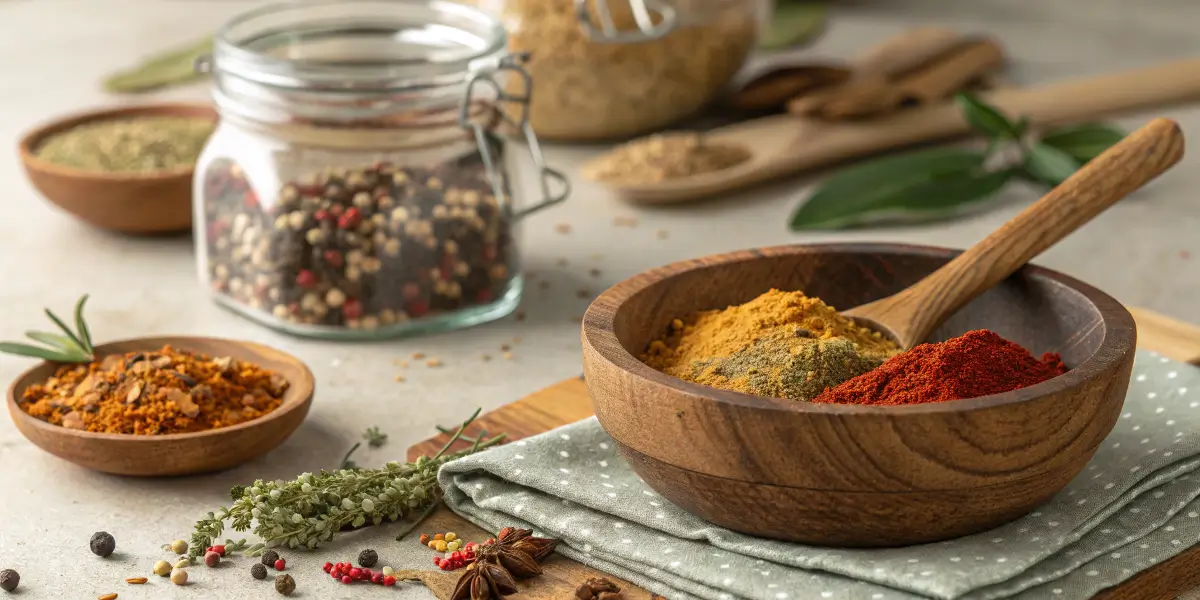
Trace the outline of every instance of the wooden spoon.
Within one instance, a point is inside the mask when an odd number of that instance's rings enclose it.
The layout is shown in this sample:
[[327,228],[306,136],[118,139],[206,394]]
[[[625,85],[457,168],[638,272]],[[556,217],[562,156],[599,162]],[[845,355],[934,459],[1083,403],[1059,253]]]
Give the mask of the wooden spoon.
[[[853,122],[826,122],[790,114],[765,117],[707,131],[704,138],[713,143],[740,145],[752,151],[751,159],[727,169],[653,183],[599,182],[621,197],[632,202],[660,204],[684,202],[723,193],[810,169],[911,145],[964,136],[972,131],[953,101],[905,110],[888,117]],[[1189,59],[1161,65],[1066,81],[1038,87],[1001,89],[980,96],[1010,116],[1026,115],[1036,127],[1085,121],[1124,111],[1200,98],[1200,59]],[[585,164],[583,172],[592,170]]]
[[899,293],[849,310],[845,314],[888,334],[906,350],[923,342],[944,320],[969,302],[1019,269],[1030,260],[1121,199],[1160,175],[1179,161],[1184,153],[1184,138],[1177,124],[1171,120],[1159,118],[1142,127],[1085,165],[1065,181],[988,236],[930,275]]

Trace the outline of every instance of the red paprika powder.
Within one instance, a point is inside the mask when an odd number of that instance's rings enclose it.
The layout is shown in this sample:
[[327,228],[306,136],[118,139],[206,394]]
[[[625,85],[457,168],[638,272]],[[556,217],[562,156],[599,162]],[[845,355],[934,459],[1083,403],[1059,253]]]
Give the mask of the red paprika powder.
[[880,405],[905,405],[973,398],[1028,387],[1062,374],[1068,370],[1058,354],[1048,352],[1039,360],[1021,346],[987,330],[977,330],[940,343],[923,344],[890,358],[877,368],[824,391],[812,400],[817,403]]

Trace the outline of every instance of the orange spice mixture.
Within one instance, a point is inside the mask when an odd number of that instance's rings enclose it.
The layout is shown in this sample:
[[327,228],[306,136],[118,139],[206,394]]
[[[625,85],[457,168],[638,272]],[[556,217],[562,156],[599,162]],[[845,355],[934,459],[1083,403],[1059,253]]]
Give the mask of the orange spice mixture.
[[261,417],[279,407],[289,383],[280,375],[230,357],[217,358],[164,346],[159,351],[109,356],[86,365],[64,365],[44,383],[32,385],[24,391],[19,407],[30,415],[53,424],[89,432],[146,435],[196,432],[230,426]]

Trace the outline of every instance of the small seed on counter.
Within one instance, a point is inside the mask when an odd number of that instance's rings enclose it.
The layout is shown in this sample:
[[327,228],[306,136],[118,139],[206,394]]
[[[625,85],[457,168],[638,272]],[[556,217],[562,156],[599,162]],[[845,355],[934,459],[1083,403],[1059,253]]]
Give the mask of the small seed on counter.
[[613,222],[614,226],[621,227],[628,227],[632,228],[637,226],[638,222],[637,218],[631,217],[614,217]]
[[439,359],[435,358],[431,358],[426,361],[426,365],[429,367],[441,367],[444,363]]
[[589,270],[589,275],[593,277],[599,277],[601,274],[601,270],[596,268],[593,268]]
[[510,352],[504,352],[502,356],[506,360],[512,360],[514,355]]
[[515,314],[515,320],[518,321],[522,321],[526,320],[527,316],[525,312],[523,311],[517,311]]
[[557,265],[561,267],[566,267],[569,263],[567,259],[565,258],[558,258],[556,262]]
[[592,295],[590,291],[586,289],[581,289],[576,292],[577,297],[581,299],[585,299],[591,297]]
[[412,360],[421,360],[425,358],[426,354],[422,352],[416,352],[411,355]]
[[396,375],[393,380],[398,383],[402,383],[406,381],[406,378],[400,375]]
[[97,600],[115,600],[119,597],[117,593],[112,593],[98,596]]
[[560,223],[555,225],[555,231],[560,234],[567,234],[571,233],[572,229],[570,224],[564,223]]
[[500,346],[500,350],[503,351],[507,352],[507,351],[511,350],[511,346],[508,344],[501,344]]
[[139,585],[147,583],[148,579],[144,577],[137,577],[135,578],[127,578],[125,581],[126,583],[135,585]]
[[518,344],[521,342],[521,338],[519,336],[515,336],[511,339],[514,344]]
[[482,358],[483,361],[488,362],[486,361],[491,361],[492,359],[491,355],[487,354],[483,354],[481,358]]
[[544,290],[548,290],[551,286],[551,282],[548,280],[543,280],[539,281],[539,289]]
[[664,229],[661,229],[656,232],[656,237],[663,240],[668,239],[669,235],[668,231]]

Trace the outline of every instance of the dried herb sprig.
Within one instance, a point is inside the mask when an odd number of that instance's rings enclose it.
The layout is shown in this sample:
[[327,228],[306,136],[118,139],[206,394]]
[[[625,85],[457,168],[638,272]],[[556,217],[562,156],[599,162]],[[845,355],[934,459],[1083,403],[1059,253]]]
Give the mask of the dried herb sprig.
[[363,438],[367,441],[369,448],[379,448],[385,445],[388,440],[388,435],[380,430],[376,425],[367,429],[364,433]]
[[194,558],[223,533],[227,520],[235,531],[252,530],[262,541],[246,548],[243,553],[253,557],[269,547],[316,548],[342,530],[400,520],[437,504],[442,496],[437,481],[437,471],[443,464],[499,444],[506,437],[502,434],[486,440],[477,440],[469,449],[452,454],[446,453],[463,431],[480,414],[478,409],[459,428],[455,436],[433,457],[422,457],[411,463],[390,462],[378,469],[345,469],[302,474],[291,482],[257,480],[251,486],[237,486],[231,490],[232,505],[210,513],[196,523],[190,542],[190,554]]
[[39,358],[56,362],[71,363],[85,363],[95,361],[95,352],[89,330],[83,317],[83,310],[89,295],[84,295],[77,302],[74,309],[74,316],[76,331],[74,331],[49,309],[44,309],[47,316],[59,327],[63,334],[38,331],[27,331],[25,336],[45,346],[37,346],[20,342],[0,342],[0,352],[23,356]]

